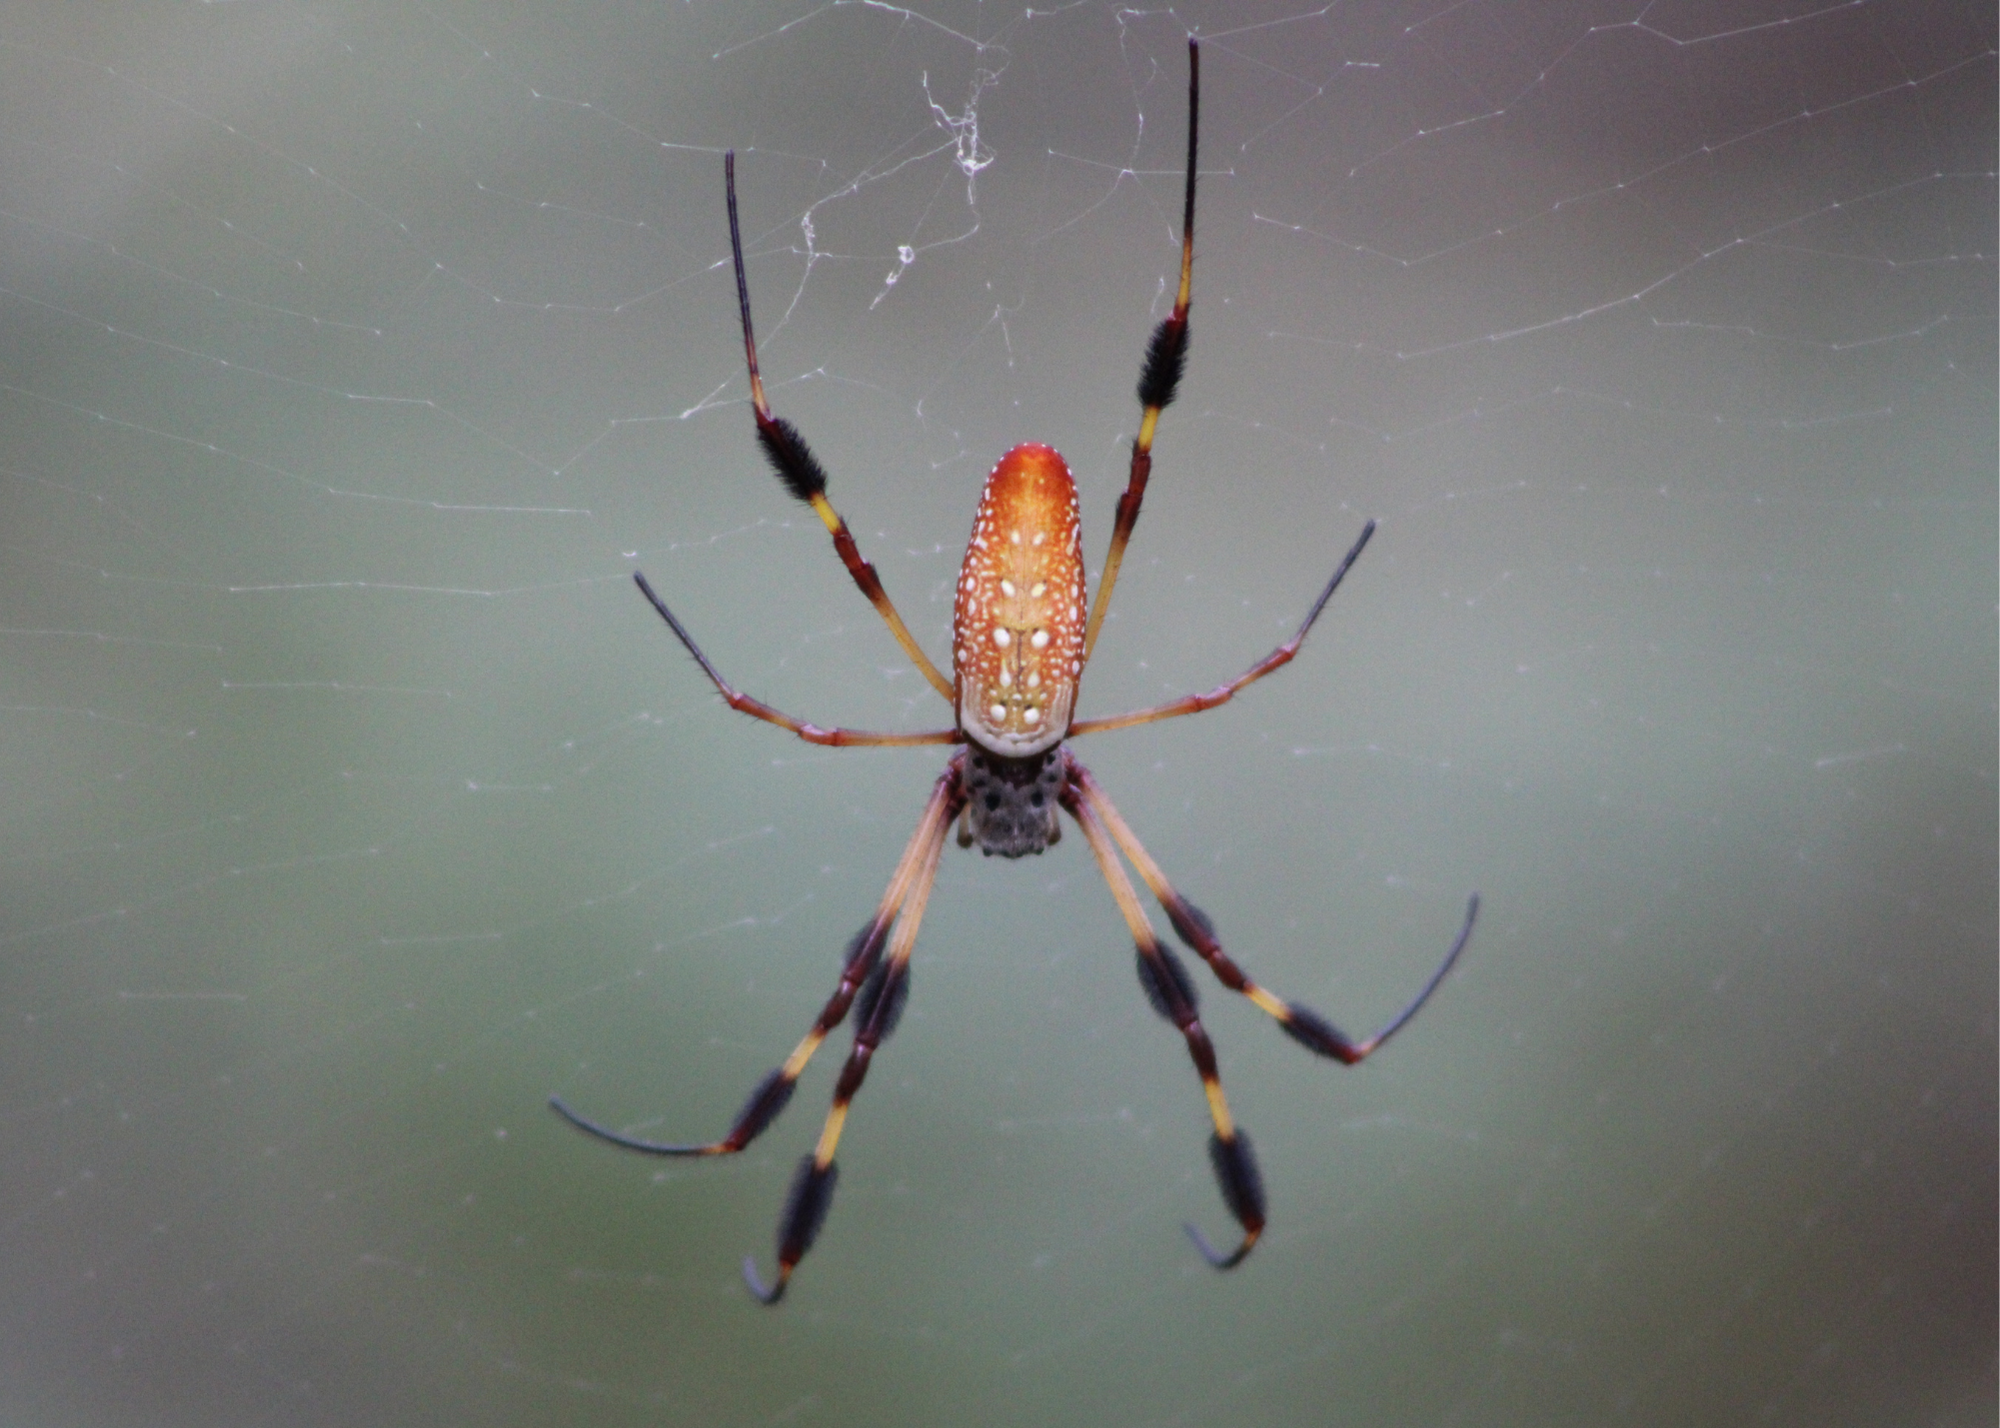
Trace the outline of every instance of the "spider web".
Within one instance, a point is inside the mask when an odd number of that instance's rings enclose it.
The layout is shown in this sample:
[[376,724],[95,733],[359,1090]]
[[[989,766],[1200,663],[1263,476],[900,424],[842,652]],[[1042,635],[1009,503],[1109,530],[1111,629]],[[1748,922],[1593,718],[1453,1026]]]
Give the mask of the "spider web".
[[[0,1414],[8,1423],[1991,1423],[1995,1409],[1995,30],[1989,5],[1856,0],[1116,5],[156,3],[12,9],[0,23],[0,738],[5,1038]],[[1359,1073],[1317,1064],[1210,982],[1203,1009],[1272,1194],[1272,1231],[1241,1271],[1212,1276],[1177,1227],[1221,1228],[1196,1077],[1133,985],[1129,941],[1078,837],[1019,865],[947,856],[915,960],[911,1012],[854,1105],[832,1218],[780,1312],[742,1296],[831,1081],[816,1064],[788,1116],[737,1160],[656,1166],[583,1141],[542,1109],[549,1092],[645,1135],[709,1136],[805,1027],[911,830],[937,751],[819,751],[726,712],[629,585],[639,567],[741,687],[815,722],[914,730],[949,719],[754,451],[729,277],[720,152],[733,146],[767,381],[832,471],[832,495],[935,659],[980,477],[1009,444],[1050,441],[1077,470],[1093,561],[1123,482],[1141,345],[1173,297],[1188,33],[1205,41],[1192,361],[1079,713],[1101,715],[1214,685],[1284,639],[1365,517],[1383,527],[1296,663],[1225,710],[1076,745],[1152,850],[1254,975],[1362,1033],[1422,981],[1475,887],[1487,908],[1466,962],[1395,1045]]]

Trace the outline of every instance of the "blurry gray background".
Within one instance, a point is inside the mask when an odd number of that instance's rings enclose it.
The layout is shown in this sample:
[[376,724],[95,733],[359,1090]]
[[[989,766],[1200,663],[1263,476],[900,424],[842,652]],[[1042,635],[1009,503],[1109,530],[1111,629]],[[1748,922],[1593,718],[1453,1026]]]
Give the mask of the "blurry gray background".
[[[9,1424],[1992,1424],[1995,1410],[1995,44],[1992,6],[1883,0],[1177,6],[786,3],[153,3],[8,8],[0,27],[0,1416]],[[791,1166],[816,1132],[841,1043],[822,1053],[788,1116],[737,1161],[656,1164],[585,1141],[543,1108],[551,1090],[642,1134],[712,1136],[808,1023],[911,828],[941,751],[820,751],[727,711],[629,584],[641,567],[742,687],[816,722],[915,730],[948,719],[754,449],[727,260],[720,152],[736,147],[752,290],[774,399],[825,458],[834,496],[935,659],[980,478],[1009,444],[1049,441],[1076,467],[1094,563],[1123,477],[1141,343],[1172,299],[1189,31],[1206,37],[1193,357],[1081,711],[1107,714],[1222,681],[1285,637],[1366,516],[1383,528],[1297,663],[1223,711],[1077,744],[1148,844],[1257,976],[1361,1033],[1410,995],[1479,888],[1488,911],[1460,970],[1392,1048],[1358,1072],[1316,1062],[1208,981],[1206,1016],[1271,1189],[1272,1231],[1236,1274],[1199,1265],[1179,1222],[1223,1232],[1197,1078],[1134,984],[1129,940],[1079,838],[1019,865],[950,853],[918,948],[911,1013],[854,1107],[831,1221],[780,1311],[749,1302],[736,1266],[769,1246]]]

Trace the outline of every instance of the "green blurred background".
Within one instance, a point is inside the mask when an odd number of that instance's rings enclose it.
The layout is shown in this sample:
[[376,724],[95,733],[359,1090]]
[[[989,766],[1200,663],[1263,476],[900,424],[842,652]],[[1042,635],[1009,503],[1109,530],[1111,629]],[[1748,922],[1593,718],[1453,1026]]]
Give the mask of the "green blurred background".
[[[152,3],[9,8],[0,19],[0,1120],[0,1418],[9,1424],[1991,1424],[1995,1416],[1995,33],[1991,5],[1932,3],[1116,5]],[[1077,744],[1142,836],[1255,975],[1361,1032],[1402,1004],[1479,888],[1487,911],[1463,966],[1393,1048],[1358,1072],[1317,1063],[1211,984],[1205,1013],[1271,1189],[1272,1231],[1240,1272],[1209,1273],[1178,1224],[1222,1230],[1197,1079],[1134,985],[1128,937],[1078,838],[1021,865],[948,855],[916,957],[911,1012],[854,1108],[833,1217],[781,1310],[742,1293],[831,1083],[821,1063],[786,1119],[737,1161],[657,1165],[586,1142],[543,1109],[550,1091],[643,1134],[710,1136],[809,1021],[909,833],[939,752],[816,750],[726,711],[629,585],[641,567],[742,687],[819,723],[922,729],[946,718],[753,447],[728,270],[720,150],[734,146],[768,379],[833,473],[833,494],[935,659],[980,477],[1009,444],[1050,441],[1078,470],[1093,561],[1123,477],[1141,343],[1172,298],[1188,32],[1207,39],[1193,359],[1081,710],[1101,715],[1218,683],[1284,637],[1366,516],[1383,528],[1297,664],[1223,711]]]

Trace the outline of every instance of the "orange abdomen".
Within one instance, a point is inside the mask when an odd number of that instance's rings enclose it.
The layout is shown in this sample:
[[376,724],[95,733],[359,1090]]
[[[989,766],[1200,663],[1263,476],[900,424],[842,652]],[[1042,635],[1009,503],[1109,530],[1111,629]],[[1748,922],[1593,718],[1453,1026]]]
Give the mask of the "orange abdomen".
[[1061,742],[1070,725],[1083,658],[1086,609],[1076,490],[1071,474],[1059,454],[1045,445],[1025,444],[1006,452],[986,478],[957,589],[954,624],[954,666],[959,724],[972,742],[1006,758],[1037,754]]

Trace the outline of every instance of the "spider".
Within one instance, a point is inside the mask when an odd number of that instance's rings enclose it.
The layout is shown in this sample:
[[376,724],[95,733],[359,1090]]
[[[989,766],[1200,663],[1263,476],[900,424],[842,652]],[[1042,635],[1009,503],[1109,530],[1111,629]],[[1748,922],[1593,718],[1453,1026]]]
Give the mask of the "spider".
[[1065,741],[1078,735],[1141,725],[1213,708],[1290,661],[1376,529],[1368,521],[1290,640],[1225,685],[1111,718],[1073,719],[1079,680],[1095,645],[1148,481],[1156,422],[1175,397],[1187,350],[1196,171],[1200,47],[1190,38],[1187,149],[1180,281],[1175,306],[1151,335],[1137,391],[1143,411],[1099,586],[1087,619],[1076,488],[1063,458],[1047,445],[1023,444],[1008,451],[986,477],[956,592],[952,679],[939,672],[917,644],[826,493],[827,477],[793,424],[771,413],[759,371],[737,213],[733,152],[725,157],[726,203],[757,439],[780,480],[826,525],[840,559],[914,665],[956,712],[953,728],[920,733],[881,733],[822,727],[794,718],[731,686],[640,572],[636,585],[731,707],[825,746],[965,745],[949,757],[874,914],[848,943],[837,988],[792,1053],[756,1087],[724,1138],[703,1144],[667,1144],[636,1138],[587,1119],[554,1096],[551,1107],[584,1132],[625,1149],[663,1156],[712,1156],[739,1153],[780,1114],[818,1046],[854,1011],[857,1027],[816,1147],[798,1165],[778,1228],[776,1276],[767,1286],[746,1257],[744,1279],[758,1300],[775,1305],[822,1226],[836,1182],[835,1153],[852,1100],[906,1004],[912,949],[952,824],[960,846],[1011,859],[1041,852],[1060,838],[1059,808],[1078,824],[1136,944],[1138,979],[1153,1008],[1182,1033],[1204,1088],[1213,1127],[1209,1153],[1225,1204],[1242,1231],[1235,1248],[1219,1252],[1193,1223],[1185,1227],[1204,1258],[1219,1270],[1233,1268],[1248,1255],[1266,1226],[1265,1196],[1248,1137],[1231,1116],[1189,972],[1152,928],[1120,858],[1131,861],[1179,936],[1229,989],[1246,997],[1309,1050],[1351,1066],[1369,1056],[1408,1022],[1442,982],[1469,940],[1480,900],[1475,893],[1446,956],[1411,1002],[1371,1037],[1351,1041],[1323,1017],[1258,985],[1224,952],[1209,916],[1178,893]]

